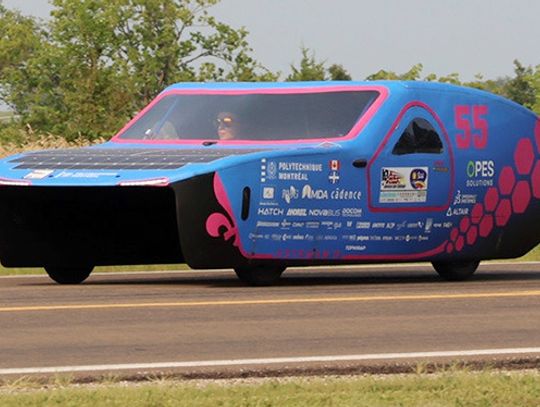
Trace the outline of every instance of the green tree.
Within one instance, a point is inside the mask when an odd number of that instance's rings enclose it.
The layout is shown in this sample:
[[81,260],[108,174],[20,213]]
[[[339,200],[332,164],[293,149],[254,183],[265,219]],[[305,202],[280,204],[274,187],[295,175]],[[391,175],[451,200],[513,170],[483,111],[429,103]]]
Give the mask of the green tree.
[[337,64],[333,64],[328,68],[328,72],[331,80],[338,81],[348,81],[353,80],[351,76],[342,65]]
[[290,66],[292,72],[286,79],[286,81],[322,81],[326,80],[326,70],[324,61],[317,61],[315,57],[315,53],[305,47],[301,47],[302,57],[298,68],[293,65]]
[[536,97],[535,103],[532,107],[532,108],[536,113],[536,114],[540,115],[540,65],[537,65],[531,78],[532,87],[534,88]]
[[286,77],[285,81],[318,81],[333,80],[340,81],[353,79],[342,65],[336,64],[331,65],[329,68],[326,68],[326,61],[320,61],[315,58],[315,53],[308,48],[301,46],[301,58],[298,68],[292,64],[290,67],[292,72]]
[[515,76],[507,82],[504,88],[505,96],[514,101],[526,107],[531,108],[535,105],[537,96],[535,88],[533,86],[533,68],[523,66],[518,60],[514,60],[514,70]]
[[[252,51],[247,42],[248,33],[244,28],[236,29],[218,21],[209,14],[209,9],[220,0],[52,0],[53,8],[50,22],[46,23],[4,9],[0,10],[0,35],[0,49],[0,86],[4,91],[4,99],[34,128],[63,135],[69,139],[79,136],[90,138],[109,135],[160,92],[167,85],[178,81],[255,80],[275,80],[277,76],[260,66],[250,55]],[[10,55],[17,50],[18,42],[23,42],[28,51],[16,58]],[[30,30],[17,30],[18,21],[23,21]],[[25,31],[31,34],[28,39],[24,39]],[[4,32],[14,33],[10,38]]]

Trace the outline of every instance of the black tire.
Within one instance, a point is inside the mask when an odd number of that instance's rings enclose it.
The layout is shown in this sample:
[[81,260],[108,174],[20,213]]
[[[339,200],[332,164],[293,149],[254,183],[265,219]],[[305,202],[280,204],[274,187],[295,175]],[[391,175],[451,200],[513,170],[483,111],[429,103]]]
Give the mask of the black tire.
[[93,269],[93,266],[46,266],[45,269],[50,278],[56,282],[60,284],[80,284],[89,276]]
[[477,269],[479,265],[480,261],[464,261],[460,262],[459,261],[455,262],[433,262],[432,264],[437,273],[444,279],[450,281],[462,281],[467,279],[472,276]]
[[252,286],[269,286],[275,284],[280,278],[286,267],[252,266],[248,267],[235,268],[235,271],[238,277],[242,282]]

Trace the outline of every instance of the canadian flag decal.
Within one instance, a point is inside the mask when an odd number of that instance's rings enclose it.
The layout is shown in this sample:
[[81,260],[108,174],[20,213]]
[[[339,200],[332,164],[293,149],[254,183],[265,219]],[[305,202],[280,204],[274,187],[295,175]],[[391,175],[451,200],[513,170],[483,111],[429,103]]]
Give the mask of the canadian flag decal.
[[333,171],[338,171],[340,168],[340,161],[338,160],[331,160],[330,163],[330,170]]

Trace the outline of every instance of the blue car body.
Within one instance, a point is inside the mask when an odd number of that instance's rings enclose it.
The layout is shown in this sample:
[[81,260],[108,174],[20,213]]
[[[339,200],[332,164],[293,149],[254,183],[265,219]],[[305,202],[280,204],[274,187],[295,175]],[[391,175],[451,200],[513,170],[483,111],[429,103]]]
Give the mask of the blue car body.
[[[532,112],[501,97],[473,89],[435,83],[382,81],[378,82],[323,82],[293,83],[177,84],[168,88],[109,142],[88,148],[29,152],[0,161],[0,261],[6,266],[71,267],[120,264],[185,263],[194,268],[279,269],[293,265],[339,264],[399,261],[429,261],[441,266],[471,264],[485,259],[518,257],[540,243],[540,119]],[[182,138],[175,129],[173,137],[153,136],[177,103],[190,112],[180,122],[186,129],[194,115],[201,130],[208,123],[200,114],[222,102],[241,107],[248,118],[258,117],[248,137],[240,140],[212,139],[209,130]],[[262,126],[273,127],[284,137],[260,136]],[[341,116],[348,124],[338,127]],[[151,127],[144,122],[154,117]],[[287,123],[295,130],[288,134]]]

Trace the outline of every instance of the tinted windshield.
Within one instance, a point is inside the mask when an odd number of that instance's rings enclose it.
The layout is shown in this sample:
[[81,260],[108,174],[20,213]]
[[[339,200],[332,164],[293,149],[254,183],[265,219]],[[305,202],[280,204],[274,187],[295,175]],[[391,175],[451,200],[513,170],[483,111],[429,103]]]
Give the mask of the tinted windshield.
[[203,94],[199,95],[187,94],[169,94],[163,97],[119,136],[120,139],[192,140],[196,139],[213,140],[225,139],[234,140],[288,140],[334,138],[346,136],[354,125],[380,94],[375,91],[341,91],[335,92],[276,94]]

